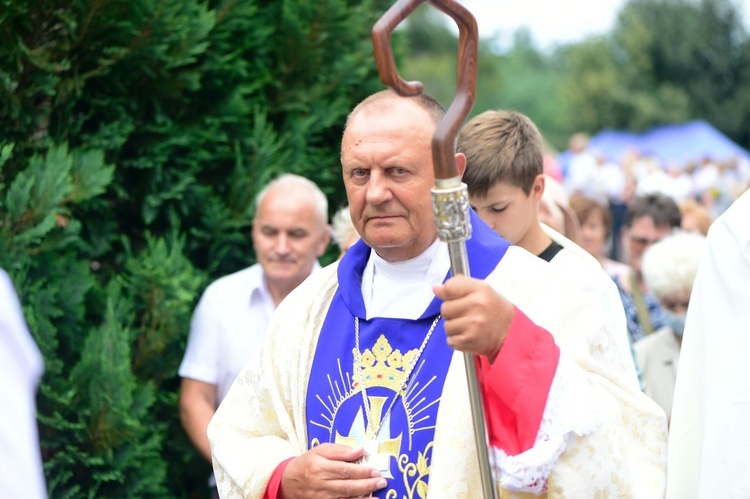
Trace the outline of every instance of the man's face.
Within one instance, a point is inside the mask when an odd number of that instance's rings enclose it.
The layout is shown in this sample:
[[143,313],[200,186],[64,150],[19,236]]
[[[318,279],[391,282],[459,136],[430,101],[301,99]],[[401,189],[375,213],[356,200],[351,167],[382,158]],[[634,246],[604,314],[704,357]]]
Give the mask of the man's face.
[[296,286],[309,276],[317,258],[322,255],[329,241],[329,234],[326,226],[319,218],[309,191],[302,187],[287,186],[274,189],[267,193],[260,205],[253,224],[252,237],[258,262],[262,265],[267,280],[270,286]]
[[387,261],[403,261],[416,257],[432,244],[437,237],[430,190],[434,183],[431,148],[431,139],[435,128],[425,110],[408,101],[399,100],[390,107],[366,107],[353,117],[343,137],[341,155],[344,182],[347,193],[352,221],[363,240]]
[[539,175],[529,195],[524,192],[522,188],[513,185],[507,182],[498,182],[489,189],[486,196],[482,197],[470,196],[470,203],[480,218],[510,243],[523,246],[522,241],[534,223],[538,223],[538,204],[544,189],[543,176]]
[[651,245],[666,237],[672,233],[672,228],[668,225],[657,226],[649,215],[634,219],[629,229],[625,228],[624,235],[624,242],[627,249],[627,263],[640,273],[643,254]]

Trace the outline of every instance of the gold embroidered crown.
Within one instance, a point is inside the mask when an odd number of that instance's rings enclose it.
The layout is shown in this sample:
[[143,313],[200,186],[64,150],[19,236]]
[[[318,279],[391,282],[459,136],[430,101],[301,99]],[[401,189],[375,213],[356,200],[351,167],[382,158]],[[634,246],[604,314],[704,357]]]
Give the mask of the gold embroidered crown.
[[385,336],[381,334],[372,349],[366,349],[361,356],[361,378],[357,371],[358,365],[357,360],[358,354],[357,350],[353,348],[354,360],[354,385],[355,391],[361,390],[360,379],[366,388],[377,386],[388,388],[396,392],[400,391],[412,364],[415,360],[418,350],[414,349],[402,355],[399,349],[393,350]]

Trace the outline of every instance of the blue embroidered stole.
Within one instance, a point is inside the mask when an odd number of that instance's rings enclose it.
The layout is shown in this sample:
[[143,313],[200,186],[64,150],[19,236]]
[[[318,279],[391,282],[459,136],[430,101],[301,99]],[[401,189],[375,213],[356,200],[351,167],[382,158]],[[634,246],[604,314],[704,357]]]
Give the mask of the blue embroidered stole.
[[[308,448],[327,442],[360,446],[364,444],[366,431],[370,426],[364,406],[360,380],[364,382],[374,429],[380,424],[378,452],[391,456],[387,487],[378,492],[374,497],[424,497],[427,490],[435,425],[445,378],[454,351],[446,343],[442,320],[438,324],[410,376],[404,392],[398,393],[408,369],[440,309],[441,301],[435,298],[417,320],[378,318],[365,321],[365,309],[361,291],[361,277],[372,250],[360,241],[351,247],[338,266],[339,287],[334,296],[319,337],[310,375],[306,401]],[[483,279],[495,268],[510,245],[487,226],[472,212],[473,237],[466,243],[472,276]],[[359,317],[362,375],[355,369],[354,316]]]

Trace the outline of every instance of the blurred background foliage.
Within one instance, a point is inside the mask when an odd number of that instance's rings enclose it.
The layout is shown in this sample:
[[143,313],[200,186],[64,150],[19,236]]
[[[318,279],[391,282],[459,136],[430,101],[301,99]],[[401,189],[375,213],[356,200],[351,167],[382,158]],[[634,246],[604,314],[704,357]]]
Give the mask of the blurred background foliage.
[[[338,168],[338,147],[345,115],[358,100],[382,87],[376,74],[369,34],[372,24],[392,3],[387,0],[0,0],[0,266],[8,270],[19,292],[27,322],[45,358],[46,371],[38,397],[41,445],[50,497],[200,497],[210,470],[191,447],[178,421],[176,372],[183,353],[193,305],[208,282],[254,262],[249,236],[254,196],[266,181],[284,170],[314,179],[329,197],[332,212],[346,202]],[[571,133],[613,127],[640,130],[655,124],[705,118],[743,146],[750,147],[750,47],[736,7],[730,0],[632,0],[625,5],[611,34],[549,51],[539,51],[527,31],[517,32],[512,47],[500,51],[491,40],[481,40],[476,112],[512,107],[532,117],[553,147],[564,149]],[[423,5],[394,38],[399,67],[405,78],[423,80],[426,90],[448,106],[454,95],[457,40],[441,13]],[[333,248],[323,260],[329,263],[336,252]]]
[[[731,0],[630,0],[624,4],[611,33],[549,50],[540,50],[526,30],[516,31],[511,46],[500,49],[494,39],[480,40],[479,76],[474,114],[490,109],[504,108],[520,111],[533,119],[551,145],[560,150],[566,149],[568,138],[575,132],[594,134],[605,127],[641,131],[658,124],[677,123],[692,119],[705,119],[744,147],[750,146],[750,60],[750,42],[736,3]],[[405,31],[410,49],[401,65],[404,78],[423,80],[427,91],[448,104],[454,94],[457,41],[446,17],[434,9],[422,5],[410,19]]]

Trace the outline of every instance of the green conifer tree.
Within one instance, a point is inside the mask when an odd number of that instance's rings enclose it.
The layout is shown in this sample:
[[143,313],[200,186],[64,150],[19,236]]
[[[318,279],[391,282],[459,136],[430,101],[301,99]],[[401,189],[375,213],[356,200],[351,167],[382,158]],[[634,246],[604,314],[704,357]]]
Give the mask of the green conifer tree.
[[50,497],[200,497],[211,467],[197,456],[179,424],[177,369],[183,353],[193,306],[208,281],[253,263],[249,234],[254,196],[266,181],[282,171],[302,174],[317,182],[329,196],[332,211],[344,201],[337,151],[345,115],[360,98],[382,87],[376,75],[369,33],[372,25],[391,3],[387,0],[60,0],[0,0],[0,237],[0,264],[14,279],[29,327],[45,358],[46,370],[38,396],[40,439]]

